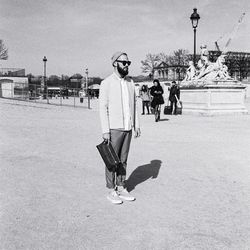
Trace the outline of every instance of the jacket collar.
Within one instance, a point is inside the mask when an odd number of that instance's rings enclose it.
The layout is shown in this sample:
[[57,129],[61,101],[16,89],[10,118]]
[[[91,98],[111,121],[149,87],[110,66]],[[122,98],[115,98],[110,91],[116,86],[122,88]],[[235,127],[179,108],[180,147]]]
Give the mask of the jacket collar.
[[123,79],[125,78],[122,78],[119,76],[114,72],[113,71],[113,76],[117,79],[121,81]]
[[129,81],[130,77],[128,75],[123,78],[122,78],[114,72],[111,74],[117,79],[120,81],[123,79],[125,81]]

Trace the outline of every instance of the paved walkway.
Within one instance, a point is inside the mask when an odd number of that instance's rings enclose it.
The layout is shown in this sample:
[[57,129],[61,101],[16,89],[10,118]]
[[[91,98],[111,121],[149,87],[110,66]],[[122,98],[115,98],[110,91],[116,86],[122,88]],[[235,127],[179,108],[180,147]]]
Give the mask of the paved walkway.
[[[29,103],[0,99],[0,138],[1,169],[0,182],[0,237],[0,249],[9,250],[36,249],[57,250],[76,249],[192,249],[250,249],[250,115],[218,116],[213,117],[191,116],[162,116],[162,122],[155,123],[152,115],[141,116],[142,132],[141,138],[132,141],[128,165],[128,184],[132,194],[137,197],[137,201],[117,206],[110,204],[106,198],[106,190],[104,180],[104,167],[95,147],[101,140],[101,133],[96,100],[92,104],[93,110]],[[250,103],[248,99],[247,106],[250,111]]]

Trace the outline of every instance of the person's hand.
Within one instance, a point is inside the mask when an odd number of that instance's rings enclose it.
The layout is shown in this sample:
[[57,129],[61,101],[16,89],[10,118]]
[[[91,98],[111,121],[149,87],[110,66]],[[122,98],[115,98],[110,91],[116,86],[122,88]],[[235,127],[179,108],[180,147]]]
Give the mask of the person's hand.
[[134,137],[136,138],[140,137],[141,133],[140,128],[136,128],[135,130],[135,134]]
[[102,136],[105,142],[106,140],[109,144],[110,140],[110,133],[103,133],[103,134]]

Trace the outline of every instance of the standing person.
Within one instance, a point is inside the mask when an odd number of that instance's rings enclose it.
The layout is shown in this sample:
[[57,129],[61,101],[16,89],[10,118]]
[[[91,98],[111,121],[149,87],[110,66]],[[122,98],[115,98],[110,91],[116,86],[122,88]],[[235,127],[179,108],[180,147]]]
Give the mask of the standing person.
[[171,108],[171,114],[172,114],[176,115],[177,113],[176,114],[177,108],[177,97],[179,101],[180,97],[180,91],[179,87],[174,80],[172,83],[172,85],[170,89],[169,99]]
[[158,122],[160,120],[161,104],[164,104],[163,92],[164,94],[163,88],[162,88],[158,79],[155,79],[153,82],[154,86],[151,87],[150,92],[150,93],[153,97],[153,99],[151,103],[151,107],[154,109],[155,117],[155,121]]
[[135,132],[135,137],[140,137],[140,131],[137,108],[136,107],[136,96],[134,83],[130,77],[128,77],[128,68],[131,63],[128,59],[127,53],[122,52],[116,52],[111,59],[114,70],[112,74],[102,81],[100,86],[99,103],[101,124],[103,136],[103,139],[111,142],[122,163],[115,172],[109,171],[106,167],[105,171],[106,175],[106,186],[110,190],[106,198],[114,204],[122,204],[122,200],[133,201],[136,199],[127,191],[125,185],[127,161],[130,145],[132,134],[132,128]]
[[145,113],[145,106],[147,110],[147,114],[149,114],[149,108],[150,98],[148,89],[147,85],[143,85],[140,92],[141,97],[142,101],[142,112],[143,110],[142,115],[146,114]]

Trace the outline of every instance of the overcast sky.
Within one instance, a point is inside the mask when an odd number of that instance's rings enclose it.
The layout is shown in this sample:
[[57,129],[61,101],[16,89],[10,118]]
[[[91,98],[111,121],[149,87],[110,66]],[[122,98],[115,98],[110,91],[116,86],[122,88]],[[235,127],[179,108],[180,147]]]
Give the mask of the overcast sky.
[[193,7],[197,8],[201,18],[197,30],[197,51],[200,44],[207,44],[209,49],[215,49],[214,43],[220,36],[225,35],[218,43],[222,48],[225,44],[229,34],[237,23],[242,13],[246,12],[245,18],[240,26],[236,36],[232,41],[229,48],[230,50],[250,52],[250,0],[245,0],[0,0],[0,36],[9,50],[9,60],[0,62],[0,67],[8,67],[25,68],[27,73],[31,73],[36,75],[43,74],[43,56],[47,56],[47,74],[68,75],[85,72],[85,68],[89,68],[89,76],[107,77],[112,71],[110,59],[114,51],[121,50],[127,52],[132,63],[130,67],[130,75],[141,75],[141,60],[145,59],[146,53],[158,53],[163,52],[169,54],[178,49],[186,49],[193,54],[193,31],[189,17],[193,11]]

